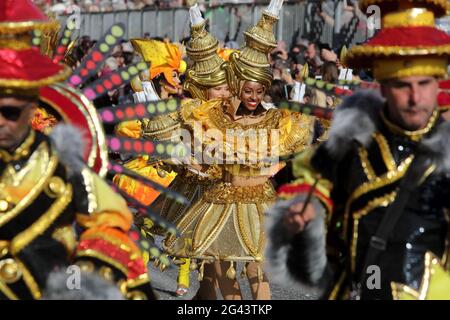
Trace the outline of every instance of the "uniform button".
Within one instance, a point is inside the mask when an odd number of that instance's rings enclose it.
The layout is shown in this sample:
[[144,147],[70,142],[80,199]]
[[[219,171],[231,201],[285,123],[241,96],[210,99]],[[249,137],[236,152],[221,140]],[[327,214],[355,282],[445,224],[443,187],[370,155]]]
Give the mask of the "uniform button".
[[399,145],[398,148],[399,151],[403,151],[404,149],[405,148],[401,145]]
[[419,230],[420,233],[424,233],[425,229],[422,227],[420,227]]
[[412,249],[412,246],[409,242],[408,244],[407,242],[406,247],[408,250]]

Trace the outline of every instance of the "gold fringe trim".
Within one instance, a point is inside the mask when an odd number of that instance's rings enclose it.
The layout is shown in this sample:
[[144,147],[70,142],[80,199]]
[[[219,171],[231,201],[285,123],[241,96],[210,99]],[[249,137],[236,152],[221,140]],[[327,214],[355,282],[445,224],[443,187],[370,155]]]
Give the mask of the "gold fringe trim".
[[48,21],[24,21],[22,22],[6,22],[0,23],[0,34],[16,34],[39,29],[39,30],[43,30],[49,27],[52,23]]
[[[362,59],[373,56],[377,57],[381,57],[402,56],[402,57],[424,55],[446,55],[450,54],[450,44],[445,45],[433,46],[417,46],[413,47],[405,46],[384,46],[378,45],[374,46],[370,45],[360,45],[354,46],[350,49],[349,49],[345,58],[344,64],[348,65],[348,63],[355,59],[361,58]],[[366,60],[362,63],[372,63],[372,60]]]
[[[450,9],[450,7],[447,0],[418,0],[420,1],[414,0],[409,0],[410,3],[425,2],[429,4],[433,5],[437,7],[436,9],[441,9],[441,11],[437,12],[438,16],[443,15],[447,12],[446,11]],[[393,1],[397,2],[399,0],[360,0],[359,5],[359,9],[360,7],[361,11],[366,12],[366,9],[371,5],[376,5],[384,2],[393,2]],[[419,6],[418,3],[417,6]]]
[[227,271],[226,273],[226,277],[231,280],[235,280],[236,278],[236,271],[234,267],[234,262],[232,261],[230,261],[230,266]]

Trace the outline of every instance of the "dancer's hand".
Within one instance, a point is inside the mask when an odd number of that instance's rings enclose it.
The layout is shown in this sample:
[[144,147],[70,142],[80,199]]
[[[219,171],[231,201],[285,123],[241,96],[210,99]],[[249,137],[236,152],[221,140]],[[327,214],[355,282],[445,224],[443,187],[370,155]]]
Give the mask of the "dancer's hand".
[[311,203],[307,204],[307,205],[304,211],[303,208],[305,204],[302,202],[291,205],[287,213],[284,218],[284,223],[287,230],[292,235],[297,233],[303,231],[307,223],[312,220],[316,217],[316,213],[314,208]]

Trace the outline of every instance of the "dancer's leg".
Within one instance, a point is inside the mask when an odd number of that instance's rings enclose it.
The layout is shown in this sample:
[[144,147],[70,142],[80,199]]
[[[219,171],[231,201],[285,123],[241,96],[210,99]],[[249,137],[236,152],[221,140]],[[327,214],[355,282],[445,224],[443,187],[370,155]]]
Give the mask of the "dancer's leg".
[[220,261],[215,264],[216,269],[217,279],[218,285],[224,299],[227,300],[242,300],[241,290],[238,282],[236,278],[234,279],[229,279],[226,275],[227,270],[230,266],[230,262]]
[[[270,300],[271,298],[269,283],[265,273],[264,274],[261,263],[251,262],[246,264],[247,272],[246,272],[249,283],[250,283],[252,295],[254,300]],[[261,274],[263,279],[259,279]],[[260,271],[259,270],[260,274],[258,274],[258,267]]]

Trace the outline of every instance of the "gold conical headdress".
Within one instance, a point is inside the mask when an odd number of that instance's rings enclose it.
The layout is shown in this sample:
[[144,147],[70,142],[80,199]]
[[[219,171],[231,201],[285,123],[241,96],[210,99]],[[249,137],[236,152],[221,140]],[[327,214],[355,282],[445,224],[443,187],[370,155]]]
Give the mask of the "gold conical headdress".
[[192,67],[186,72],[186,80],[184,86],[185,90],[187,90],[192,94],[194,98],[198,98],[204,100],[208,99],[206,91],[209,88],[215,87],[226,83],[226,77],[225,70],[221,68],[224,62],[217,53],[219,44],[218,40],[206,31],[206,22],[202,17],[197,5],[190,8],[191,28],[191,38],[186,48],[187,54],[194,63]]
[[240,91],[240,81],[250,81],[262,83],[266,88],[270,88],[273,78],[273,74],[269,64],[268,55],[277,45],[276,39],[273,31],[273,27],[278,20],[278,15],[284,0],[272,0],[267,9],[263,11],[260,19],[256,25],[251,27],[244,33],[246,44],[241,53],[234,52],[230,57],[230,62],[227,67],[227,75],[231,91],[235,95],[239,95]]

